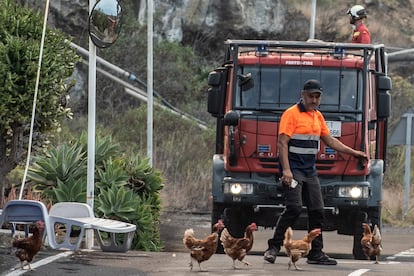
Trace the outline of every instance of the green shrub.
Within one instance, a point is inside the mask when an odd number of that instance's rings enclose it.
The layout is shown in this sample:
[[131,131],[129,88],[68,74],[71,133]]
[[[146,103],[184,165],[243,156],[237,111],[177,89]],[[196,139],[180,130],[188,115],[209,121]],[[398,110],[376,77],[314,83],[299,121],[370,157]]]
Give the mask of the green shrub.
[[86,196],[85,177],[82,177],[76,180],[71,177],[65,182],[64,182],[57,178],[57,186],[53,190],[54,197],[56,198],[56,202],[86,202]]
[[[57,188],[60,182],[71,187],[75,186],[74,182],[86,179],[87,163],[86,154],[77,142],[73,144],[64,144],[48,150],[45,155],[33,156],[33,164],[29,170],[27,176],[31,183],[35,191],[41,192],[45,198],[49,198],[54,202],[58,202],[55,188]],[[71,201],[72,195],[67,194],[67,201]],[[59,197],[63,200],[62,196],[67,192],[62,192]],[[86,188],[81,192],[86,192]],[[86,202],[86,196],[84,202]]]
[[101,188],[98,196],[97,209],[102,215],[99,216],[111,219],[119,219],[123,220],[130,221],[135,219],[134,213],[135,207],[138,203],[138,197],[130,190],[122,186],[118,186],[115,184],[111,185],[113,186]]
[[[160,217],[161,203],[159,192],[163,188],[162,179],[160,172],[152,168],[147,159],[136,156],[130,158],[122,154],[117,144],[112,143],[111,137],[96,138],[96,156],[98,156],[95,168],[95,190],[94,211],[97,217],[101,217],[129,222],[137,225],[136,234],[131,249],[159,251],[162,247],[158,227]],[[73,202],[86,202],[87,147],[84,133],[79,139],[50,149],[45,155],[34,157],[34,163],[28,173],[28,179],[35,190],[42,193],[45,198],[50,198],[53,203],[66,201]]]

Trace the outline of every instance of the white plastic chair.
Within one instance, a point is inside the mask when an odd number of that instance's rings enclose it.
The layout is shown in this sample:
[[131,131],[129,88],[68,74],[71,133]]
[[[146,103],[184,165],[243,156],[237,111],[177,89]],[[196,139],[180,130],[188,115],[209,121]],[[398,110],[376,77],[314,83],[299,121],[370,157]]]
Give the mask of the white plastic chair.
[[48,227],[49,223],[49,219],[48,212],[46,206],[42,202],[33,200],[9,200],[5,205],[0,216],[0,228],[3,224],[8,223],[11,231],[11,235],[13,236],[17,225],[24,225],[26,237],[29,235],[29,225],[34,224],[41,219],[45,224],[44,236],[46,236],[49,240],[53,233],[49,231],[52,230]]
[[[86,229],[94,229],[97,236],[100,246],[103,251],[122,252],[126,252],[130,247],[137,227],[133,224],[115,220],[100,218],[96,218],[90,206],[84,203],[72,202],[62,202],[53,205],[49,213],[49,222],[55,233],[54,237],[52,241],[54,247],[62,247],[74,250],[79,248]],[[56,240],[56,228],[59,225],[64,225],[66,229],[65,237],[63,242],[59,243]],[[80,232],[77,238],[71,237],[70,238],[72,230],[78,228],[79,228]],[[102,238],[102,232],[107,232],[110,237],[109,243]],[[124,235],[123,242],[119,243],[117,241],[117,235],[122,235]],[[75,239],[75,242],[71,242],[71,239]]]
[[[60,249],[79,250],[86,229],[93,229],[97,235],[100,246],[103,251],[124,252],[128,251],[131,245],[136,229],[136,225],[120,221],[100,218],[96,218],[90,206],[84,203],[72,202],[66,202],[58,203],[52,206],[49,214],[46,207],[41,201],[27,200],[12,200],[6,203],[0,216],[0,225],[7,223],[12,225],[11,229],[13,235],[16,224],[23,224],[27,229],[29,224],[33,224],[40,219],[45,223],[45,232],[49,246],[54,249]],[[59,229],[55,229],[59,225],[64,225],[66,229],[64,240],[60,243],[56,239]],[[102,237],[102,232],[109,232],[110,240],[109,245]],[[122,243],[117,243],[116,234],[123,234],[124,238]],[[79,227],[79,235],[76,237],[71,237],[72,230]],[[75,238],[75,242],[70,241]],[[25,233],[28,235],[28,230]]]

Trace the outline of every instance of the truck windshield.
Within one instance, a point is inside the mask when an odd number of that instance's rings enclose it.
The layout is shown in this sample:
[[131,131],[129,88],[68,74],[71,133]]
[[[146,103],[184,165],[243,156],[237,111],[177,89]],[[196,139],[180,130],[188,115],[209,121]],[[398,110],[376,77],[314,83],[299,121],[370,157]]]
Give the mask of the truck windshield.
[[[354,69],[323,68],[285,67],[271,67],[243,66],[238,69],[239,82],[236,89],[235,108],[243,109],[266,110],[283,110],[289,106],[299,101],[304,82],[309,79],[316,79],[322,82],[323,89],[320,110],[331,112],[349,112],[361,110],[362,88],[362,76],[361,71]],[[249,85],[240,85],[241,76],[251,76],[252,80]]]

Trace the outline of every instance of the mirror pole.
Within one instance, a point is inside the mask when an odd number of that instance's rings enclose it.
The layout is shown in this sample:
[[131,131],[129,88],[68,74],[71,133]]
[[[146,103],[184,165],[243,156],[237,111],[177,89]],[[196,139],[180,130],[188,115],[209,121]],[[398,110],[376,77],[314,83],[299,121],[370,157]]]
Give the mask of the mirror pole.
[[153,164],[153,0],[148,0],[147,3],[148,8],[147,11],[147,72],[147,131],[147,153],[149,160],[149,164],[152,168]]
[[311,17],[310,24],[309,39],[314,39],[315,37],[315,26],[316,8],[316,0],[312,0],[311,9]]
[[[93,211],[94,203],[94,181],[95,159],[95,135],[96,101],[96,48],[89,35],[89,56],[88,79],[88,129],[87,160],[87,203]],[[86,231],[86,247],[90,250],[93,246],[93,231]],[[96,1],[94,0],[89,0],[89,16],[91,13]]]

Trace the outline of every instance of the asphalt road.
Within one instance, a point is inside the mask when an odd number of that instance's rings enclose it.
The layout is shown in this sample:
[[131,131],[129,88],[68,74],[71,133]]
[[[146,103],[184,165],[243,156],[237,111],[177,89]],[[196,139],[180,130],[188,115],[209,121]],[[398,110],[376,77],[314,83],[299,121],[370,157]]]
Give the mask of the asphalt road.
[[[36,270],[30,271],[23,271],[18,268],[19,263],[16,257],[12,255],[7,247],[0,248],[0,266],[1,276],[23,275],[60,275],[64,274],[109,276],[118,275],[157,275],[161,276],[184,275],[255,275],[296,275],[301,272],[307,275],[349,275],[353,276],[364,275],[413,275],[414,267],[414,228],[399,229],[386,227],[382,228],[383,244],[384,250],[380,259],[380,264],[375,264],[371,261],[352,260],[352,237],[339,235],[334,232],[324,232],[325,246],[325,252],[338,260],[338,265],[332,266],[306,265],[306,259],[299,260],[298,265],[303,271],[287,270],[288,259],[282,251],[275,264],[269,264],[263,261],[263,252],[266,248],[266,241],[274,231],[261,229],[255,233],[255,244],[250,254],[244,258],[251,266],[244,267],[241,263],[237,263],[238,269],[232,269],[232,260],[225,255],[219,254],[214,255],[211,259],[201,264],[203,270],[200,274],[200,269],[196,264],[191,272],[188,265],[190,259],[188,253],[182,245],[182,235],[185,229],[189,227],[194,228],[196,235],[201,237],[208,234],[210,230],[209,218],[197,215],[196,217],[187,217],[183,220],[171,215],[171,218],[164,218],[161,227],[161,238],[166,246],[163,252],[153,252],[131,251],[124,253],[115,253],[103,252],[98,249],[90,251],[84,250],[77,252],[49,250],[41,250],[32,266]],[[294,236],[298,238],[304,235],[304,231],[296,231]]]

